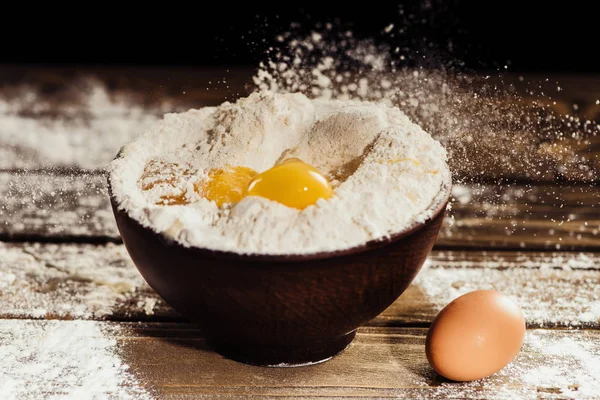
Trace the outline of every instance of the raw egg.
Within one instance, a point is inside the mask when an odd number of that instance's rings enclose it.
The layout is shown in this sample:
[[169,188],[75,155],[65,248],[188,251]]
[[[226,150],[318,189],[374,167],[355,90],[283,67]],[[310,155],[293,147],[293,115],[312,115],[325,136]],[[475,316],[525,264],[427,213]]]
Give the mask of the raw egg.
[[256,176],[249,185],[247,194],[250,196],[260,196],[280,203],[292,208],[302,209],[314,204],[321,198],[326,199],[330,198],[333,193],[333,189],[327,179],[318,170],[296,158],[291,158]]
[[524,317],[518,305],[506,295],[492,290],[482,290],[468,293],[455,299],[439,312],[429,330],[426,340],[426,355],[431,366],[438,374],[455,381],[472,381],[492,375],[510,363],[519,352],[523,342],[526,327]]
[[196,190],[204,197],[210,201],[214,201],[220,208],[224,204],[229,204],[238,202],[244,198],[247,194],[249,184],[253,178],[257,176],[257,172],[250,168],[241,166],[228,166],[224,168],[213,169],[209,171],[207,180],[196,186]]

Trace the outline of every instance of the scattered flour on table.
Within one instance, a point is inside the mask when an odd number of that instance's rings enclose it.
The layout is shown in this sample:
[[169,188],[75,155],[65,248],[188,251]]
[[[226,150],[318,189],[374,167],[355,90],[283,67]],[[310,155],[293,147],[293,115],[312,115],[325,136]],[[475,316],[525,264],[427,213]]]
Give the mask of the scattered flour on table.
[[595,337],[584,332],[577,334],[567,335],[561,338],[554,337],[551,331],[527,331],[524,351],[528,353],[534,353],[541,354],[544,362],[531,365],[521,365],[514,363],[508,367],[506,373],[515,377],[525,385],[536,387],[537,392],[549,397],[548,394],[559,394],[568,398],[587,399],[598,398],[600,390],[600,348]]
[[[184,245],[247,253],[278,254],[313,253],[345,249],[383,238],[429,218],[444,199],[443,185],[451,180],[444,148],[397,108],[378,103],[349,100],[309,99],[301,94],[277,94],[270,92],[258,92],[236,102],[177,114],[169,114],[145,135],[124,147],[121,157],[112,162],[109,170],[113,191],[120,207],[141,223],[170,236]],[[250,196],[229,207],[219,207],[197,194],[195,184],[205,179],[211,169],[229,166],[243,166],[262,172],[287,157],[296,157],[316,167],[331,180],[335,195],[326,201],[322,200],[300,211],[263,198]],[[160,183],[146,191],[139,181],[151,161],[172,167],[159,171]],[[160,205],[161,198],[183,193],[190,205]]]
[[158,301],[163,308],[163,304],[145,282],[129,258],[123,245],[109,244],[99,246],[82,244],[13,244],[0,242],[0,311],[0,315],[9,316],[13,318],[63,318],[100,319],[110,317],[122,310],[139,315],[153,315]]
[[138,136],[159,119],[159,115],[165,107],[159,106],[152,108],[134,102],[129,98],[111,94],[95,80],[89,79],[82,82],[74,82],[70,85],[80,84],[75,88],[64,89],[74,98],[63,103],[56,99],[52,101],[44,99],[35,91],[25,88],[18,90],[9,98],[0,97],[0,168],[30,168],[73,167],[87,169],[103,169],[107,162],[114,157],[122,145]]
[[116,338],[124,328],[106,323],[91,321],[45,321],[1,320],[0,325],[0,358],[2,365],[0,372],[0,396],[3,400],[48,399],[132,399],[148,400],[152,397],[129,370],[129,366],[119,357]]
[[432,254],[421,272],[413,283],[423,291],[427,299],[432,302],[435,312],[440,310],[454,299],[470,291],[488,289],[498,290],[510,296],[520,305],[528,324],[538,327],[549,327],[558,326],[579,327],[593,326],[600,321],[600,293],[598,289],[597,267],[600,259],[593,253],[580,253],[576,255],[556,253],[536,254],[518,253],[512,258],[505,255],[489,256],[485,261],[464,259],[461,253],[454,255],[441,252]]
[[46,236],[62,237],[66,236],[95,237],[117,239],[119,235],[110,205],[105,177],[97,174],[63,174],[18,172],[20,173],[0,173],[0,228],[11,235],[40,233]]
[[600,348],[596,336],[579,331],[536,330],[527,330],[522,350],[510,364],[492,376],[477,381],[460,383],[446,381],[433,372],[424,355],[422,364],[415,366],[416,374],[413,382],[415,387],[426,387],[425,390],[398,394],[398,398],[456,399],[479,398],[494,400],[537,399],[597,399],[600,392],[600,382],[597,378],[600,371]]

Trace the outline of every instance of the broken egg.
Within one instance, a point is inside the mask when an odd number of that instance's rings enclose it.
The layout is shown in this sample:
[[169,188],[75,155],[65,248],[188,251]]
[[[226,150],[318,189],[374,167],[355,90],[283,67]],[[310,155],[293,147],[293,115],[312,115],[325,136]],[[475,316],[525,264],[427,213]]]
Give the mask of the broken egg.
[[230,166],[209,170],[207,179],[196,185],[195,188],[198,193],[209,201],[214,201],[218,207],[227,204],[237,203],[247,196],[260,196],[293,208],[302,209],[314,204],[321,198],[327,199],[332,196],[333,190],[326,177],[313,167],[296,158],[290,158],[259,174],[251,168],[240,166]]
[[438,374],[455,381],[472,381],[492,375],[510,363],[519,352],[523,342],[526,328],[524,317],[518,305],[509,297],[499,292],[491,290],[481,290],[468,293],[457,298],[440,311],[432,323],[426,338],[426,355],[431,366]]
[[236,203],[242,200],[247,194],[248,185],[257,174],[257,172],[250,168],[241,166],[225,166],[227,167],[213,169],[209,171],[207,180],[196,186],[196,190],[204,197],[210,201],[214,201],[218,207],[227,204]]
[[317,169],[296,158],[291,158],[261,173],[253,179],[248,188],[248,196],[260,196],[280,203],[292,208],[302,209],[314,204],[320,199],[327,199],[331,197],[333,193],[333,189],[325,176],[320,173]]

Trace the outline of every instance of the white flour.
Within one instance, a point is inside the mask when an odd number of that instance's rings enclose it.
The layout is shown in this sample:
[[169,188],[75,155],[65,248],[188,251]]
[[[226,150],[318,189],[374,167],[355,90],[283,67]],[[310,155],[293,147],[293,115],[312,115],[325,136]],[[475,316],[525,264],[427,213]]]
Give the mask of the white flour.
[[39,321],[1,320],[0,325],[0,358],[2,365],[0,372],[0,396],[3,400],[40,399],[135,399],[146,400],[152,398],[128,370],[129,366],[121,360],[118,354],[116,337],[121,329],[115,325],[91,321]]
[[[441,145],[397,109],[380,104],[350,100],[309,99],[301,94],[279,94],[260,92],[232,104],[168,115],[144,136],[125,147],[121,158],[113,161],[109,169],[114,194],[120,206],[142,224],[172,237],[184,245],[245,253],[280,254],[312,253],[345,249],[376,239],[384,238],[432,216],[433,208],[443,200],[442,185],[449,181],[446,153]],[[297,157],[317,168],[331,179],[335,190],[333,198],[300,211],[260,197],[248,197],[230,207],[220,208],[196,194],[193,184],[206,177],[208,170],[229,165],[249,167],[260,172],[270,168],[284,157]],[[173,185],[156,185],[152,190],[142,190],[139,180],[151,159],[175,164],[179,167],[164,170],[162,179],[173,180]],[[162,196],[185,193],[191,204],[166,206],[156,204]]]
[[581,327],[594,326],[600,322],[600,299],[597,294],[597,257],[587,257],[584,253],[577,257],[569,257],[568,263],[560,253],[548,253],[546,257],[537,256],[529,258],[526,252],[512,260],[501,254],[496,258],[489,258],[484,261],[464,259],[460,253],[456,253],[456,259],[452,260],[442,253],[434,253],[428,260],[423,269],[413,283],[432,306],[432,312],[436,313],[453,300],[466,293],[476,290],[498,290],[513,298],[520,305],[529,326],[544,327],[564,326],[571,327]]
[[536,387],[538,398],[550,398],[550,394],[561,394],[557,398],[597,399],[600,392],[600,352],[594,336],[584,331],[577,335],[566,335],[561,338],[552,338],[552,331],[539,331],[535,330],[527,332],[525,346],[525,350],[532,354],[543,354],[543,363],[538,363],[531,365],[523,365],[519,363],[515,363],[506,368],[506,374],[511,376],[514,381],[519,381],[524,385]]
[[[277,37],[278,43],[265,52],[265,61],[261,62],[253,80],[258,89],[276,91],[280,93],[301,92],[313,97],[378,101],[397,106],[416,123],[442,143],[447,150],[450,168],[456,181],[471,182],[474,178],[489,177],[497,181],[501,177],[551,180],[560,177],[577,181],[594,181],[598,175],[598,164],[594,162],[592,138],[600,134],[600,125],[576,116],[577,106],[567,102],[571,100],[562,93],[558,82],[548,79],[532,80],[523,85],[524,78],[501,73],[475,76],[447,67],[456,60],[437,60],[433,49],[414,52],[407,47],[392,49],[371,39],[355,37],[351,31],[344,31],[333,25],[327,24],[310,33],[299,27]],[[385,34],[392,36],[408,26],[402,24],[384,29]],[[431,57],[435,68],[425,60]],[[519,87],[520,96],[515,93],[515,87]]]
[[[162,113],[168,106],[146,107],[132,101],[130,97],[120,97],[110,93],[95,80],[89,79],[71,84],[64,90],[70,92],[72,98],[70,102],[49,101],[44,99],[36,92],[27,89],[19,90],[8,98],[0,97],[0,168],[33,168],[72,167],[87,169],[103,168],[106,163],[114,157],[120,146],[136,137],[159,119],[157,115]],[[55,118],[52,114],[58,114],[61,118]]]
[[105,319],[126,311],[137,316],[154,314],[157,298],[134,267],[122,245],[48,244],[13,244],[0,242],[0,317],[18,318]]
[[526,399],[597,399],[600,392],[600,382],[597,378],[600,371],[600,356],[596,338],[592,331],[580,331],[528,330],[526,334],[523,349],[510,364],[492,376],[476,381],[460,383],[442,380],[432,371],[426,360],[416,368],[419,374],[414,380],[414,387],[425,387],[426,390],[398,394],[397,398],[416,399],[486,399],[503,400]]

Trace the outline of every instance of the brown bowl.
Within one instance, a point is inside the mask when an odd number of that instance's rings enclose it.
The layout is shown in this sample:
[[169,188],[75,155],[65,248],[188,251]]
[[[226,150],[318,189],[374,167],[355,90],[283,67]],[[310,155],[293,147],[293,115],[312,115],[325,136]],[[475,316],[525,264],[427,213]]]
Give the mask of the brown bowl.
[[417,224],[384,240],[373,241],[344,251],[299,255],[247,255],[184,246],[142,225],[119,208],[111,192],[111,201],[120,234],[133,261],[149,285],[173,308],[191,320],[199,323],[208,341],[215,350],[227,357],[250,364],[270,366],[294,366],[311,364],[327,360],[345,348],[353,340],[357,328],[383,311],[399,297],[418,273],[434,244],[442,222],[451,187],[449,182],[441,188],[441,200],[433,206],[434,216],[426,222]]

